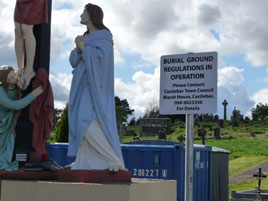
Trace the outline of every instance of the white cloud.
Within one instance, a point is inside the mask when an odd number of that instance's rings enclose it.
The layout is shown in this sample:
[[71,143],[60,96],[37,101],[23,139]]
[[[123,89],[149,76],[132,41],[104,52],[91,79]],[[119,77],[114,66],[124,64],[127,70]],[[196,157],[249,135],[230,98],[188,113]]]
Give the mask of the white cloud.
[[125,63],[125,60],[122,56],[118,48],[115,47],[114,52],[114,59],[115,65],[116,65],[120,64],[118,65],[123,64]]
[[145,62],[140,62],[142,63],[134,63],[132,64],[132,68],[137,70],[148,69],[153,67],[151,63],[147,62],[143,63]]
[[259,103],[268,104],[268,88],[264,89],[263,89],[255,93],[252,98],[254,100],[255,104],[255,105]]
[[66,104],[68,102],[71,84],[72,76],[71,74],[59,73],[51,72],[49,77],[52,87],[54,97],[55,105],[56,108],[63,108]]
[[[157,65],[160,56],[164,54],[177,53],[181,53],[218,50],[220,54],[241,53],[245,53],[248,60],[254,65],[262,65],[268,63],[267,53],[268,47],[268,43],[266,39],[268,32],[268,21],[265,20],[268,16],[266,9],[268,5],[267,0],[260,0],[253,2],[249,0],[223,1],[217,0],[183,1],[178,4],[176,0],[169,0],[168,4],[160,0],[138,0],[134,1],[102,0],[93,0],[92,3],[96,3],[102,7],[105,15],[104,22],[113,31],[116,46],[115,57],[116,64],[124,61],[119,52],[129,51],[141,55],[143,59]],[[80,16],[85,4],[89,2],[85,0],[76,1],[70,0],[59,0],[53,1],[52,24],[52,48],[51,55],[53,63],[59,56],[67,58],[68,52],[75,46],[72,42],[77,34],[83,34],[86,28],[79,24]],[[15,3],[12,1],[2,0],[0,5],[1,9],[1,19],[0,24],[2,28],[0,32],[11,36],[11,40],[0,39],[0,42],[12,41],[13,37],[13,13]],[[215,29],[219,35],[220,42],[209,32],[209,29]],[[10,52],[13,44],[9,43]],[[0,59],[8,57],[0,56]],[[14,53],[12,57],[14,60]]]
[[218,112],[222,117],[223,113],[223,109],[222,102],[226,99],[229,104],[227,108],[228,110],[228,115],[229,113],[228,119],[231,115],[231,113],[234,108],[235,107],[241,111],[242,111],[242,114],[247,115],[254,105],[254,103],[250,98],[245,87],[242,84],[244,80],[243,71],[245,70],[232,66],[228,66],[218,70]]
[[221,16],[221,13],[219,7],[210,5],[208,4],[202,4],[199,9],[199,13],[200,11],[198,18],[199,21],[204,24],[213,24],[217,22]]
[[254,107],[255,106],[259,103],[268,104],[268,90],[267,86],[268,80],[268,68],[266,68],[266,77],[260,81],[264,81],[262,82],[266,84],[262,85],[265,87],[258,91],[257,91],[253,94],[251,99],[255,102],[255,103]]
[[268,43],[266,39],[268,34],[268,21],[266,20],[268,16],[267,10],[268,2],[265,0],[252,1],[248,0],[242,0],[230,1],[229,0],[227,4],[226,1],[214,0],[207,0],[212,4],[216,4],[220,8],[221,12],[221,20],[219,21],[218,28],[219,31],[222,35],[228,42],[228,46],[234,47],[234,49],[238,50],[246,55],[246,57],[254,66],[258,66],[263,65],[268,63],[267,50],[268,52]]
[[244,81],[244,77],[243,77],[242,73],[244,70],[245,69],[240,69],[236,67],[230,66],[219,69],[218,74],[218,85],[221,86],[230,87],[239,85]]
[[1,0],[0,3],[0,28],[1,26],[0,33],[0,65],[4,65],[6,64],[11,65],[16,68],[15,52],[14,47],[14,27],[13,16],[14,2],[6,0]]
[[[246,105],[251,105],[246,91],[243,73],[246,69],[240,69],[236,67],[226,67],[225,62],[221,57],[236,54],[246,55],[244,56],[252,65],[257,66],[268,64],[268,42],[267,38],[268,32],[267,10],[268,0],[260,0],[256,1],[248,0],[223,1],[219,0],[191,0],[183,1],[169,0],[168,2],[159,0],[137,0],[133,1],[125,0],[121,1],[115,0],[92,0],[91,2],[100,5],[104,11],[104,21],[113,33],[115,45],[115,63],[120,64],[128,62],[123,55],[140,55],[142,60],[153,66],[159,65],[159,59],[161,55],[186,53],[191,52],[218,51],[219,55],[219,97],[227,97],[232,102],[248,110]],[[73,40],[79,34],[84,34],[85,26],[80,25],[80,16],[85,4],[89,2],[85,0],[76,1],[72,0],[58,0],[53,2],[51,44],[51,60],[52,70],[58,58],[68,59],[69,53],[74,46]],[[159,67],[152,75],[142,72],[143,66],[138,63],[133,67],[138,67],[138,71],[133,76],[133,83],[124,83],[120,78],[116,79],[116,93],[129,101],[131,106],[140,114],[144,111],[148,102],[158,96],[159,80]],[[15,1],[0,0],[0,58],[1,64],[8,64],[16,66],[14,46],[14,30],[13,16]],[[56,76],[52,74],[51,81],[56,92],[56,101],[61,102],[67,98],[69,88],[63,85]],[[209,30],[214,30],[219,35],[217,39]],[[70,80],[67,75],[59,79]],[[145,69],[150,65],[144,65]]]
[[135,110],[135,113],[136,117],[141,116],[143,115],[146,109],[151,102],[159,99],[159,82],[160,78],[159,77],[160,75],[159,68],[155,68],[154,74],[148,74],[141,71],[136,72],[134,75],[132,79],[133,79],[134,83],[126,83],[122,82],[119,78],[115,79],[115,94],[121,98],[122,99],[127,99],[131,108]]

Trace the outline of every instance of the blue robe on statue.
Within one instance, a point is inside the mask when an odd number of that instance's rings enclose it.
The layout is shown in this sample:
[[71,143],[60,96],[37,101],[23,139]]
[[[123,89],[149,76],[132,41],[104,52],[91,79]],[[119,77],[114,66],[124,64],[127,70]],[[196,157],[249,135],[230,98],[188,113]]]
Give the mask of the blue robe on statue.
[[109,142],[119,157],[123,160],[122,155],[116,123],[114,92],[114,65],[113,42],[111,33],[105,29],[85,35],[86,45],[81,54],[75,49],[71,52],[70,59],[70,63],[74,68],[73,73],[73,77],[70,94],[69,101],[68,122],[69,120],[69,141],[68,156],[76,156],[80,143],[85,135],[88,128],[93,121],[97,117],[103,131]]
[[12,129],[14,125],[14,117],[16,110],[18,110],[22,109],[32,102],[35,98],[35,96],[31,93],[24,97],[24,98],[17,100],[18,98],[17,90],[9,90],[8,89],[7,94],[1,85],[0,88],[0,170],[13,171],[14,171],[18,170],[18,162],[16,161],[12,161],[15,139],[14,134]]

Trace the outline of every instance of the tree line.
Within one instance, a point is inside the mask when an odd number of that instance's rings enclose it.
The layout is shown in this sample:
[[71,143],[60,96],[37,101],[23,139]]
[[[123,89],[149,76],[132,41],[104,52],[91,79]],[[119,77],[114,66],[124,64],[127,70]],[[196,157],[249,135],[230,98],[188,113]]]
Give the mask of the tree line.
[[251,112],[254,119],[254,115],[256,120],[267,120],[268,118],[268,105],[267,103],[263,104],[264,103],[258,103],[255,108],[254,107],[251,111]]
[[[115,96],[115,103],[116,115],[117,127],[120,131],[120,125],[126,125],[130,126],[139,125],[139,121],[143,118],[170,118],[174,122],[178,120],[185,121],[185,115],[160,115],[159,110],[158,102],[156,100],[152,100],[147,106],[146,110],[143,116],[139,117],[140,118],[136,120],[133,116],[129,121],[129,119],[134,113],[134,109],[131,109],[127,100],[128,99],[121,99],[117,96]],[[56,139],[56,141],[61,142],[68,142],[68,134],[69,130],[68,125],[68,103],[63,110],[55,108],[54,113],[54,128]],[[258,103],[256,107],[252,108],[251,112],[254,120],[268,120],[268,104]]]

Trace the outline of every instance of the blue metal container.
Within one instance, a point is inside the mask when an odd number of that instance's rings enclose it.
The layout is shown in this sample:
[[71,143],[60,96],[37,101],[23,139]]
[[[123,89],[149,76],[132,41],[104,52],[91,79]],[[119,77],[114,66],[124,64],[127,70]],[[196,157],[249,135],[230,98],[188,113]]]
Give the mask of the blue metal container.
[[[185,156],[185,146],[180,143],[162,140],[146,140],[144,141],[130,142],[134,144],[121,144],[121,147],[125,163],[127,169],[132,172],[132,177],[138,178],[161,179],[172,179],[177,180],[177,201],[184,201]],[[210,201],[211,199],[210,189],[211,167],[211,146],[194,145],[194,182],[193,194],[194,201]],[[65,166],[71,163],[75,160],[75,157],[67,157],[68,143],[57,143],[53,144],[47,143],[47,150],[49,157],[56,161],[60,166]],[[142,143],[140,144],[135,144],[136,143]]]
[[47,143],[46,148],[48,154],[50,158],[57,162],[60,166],[64,166],[63,167],[72,163],[75,159],[75,157],[68,157],[67,155],[68,147],[68,143],[57,143],[53,144]]
[[[136,178],[163,179],[170,179],[177,180],[177,201],[184,201],[184,189],[185,167],[185,147],[183,144],[174,142],[167,141],[160,141],[161,145],[157,145],[157,140],[152,140],[147,144],[148,141],[143,144],[122,144],[121,146],[125,163],[127,169],[132,172],[132,176]],[[193,201],[210,201],[211,199],[210,187],[211,167],[211,147],[207,146],[198,145],[194,145],[194,160]]]

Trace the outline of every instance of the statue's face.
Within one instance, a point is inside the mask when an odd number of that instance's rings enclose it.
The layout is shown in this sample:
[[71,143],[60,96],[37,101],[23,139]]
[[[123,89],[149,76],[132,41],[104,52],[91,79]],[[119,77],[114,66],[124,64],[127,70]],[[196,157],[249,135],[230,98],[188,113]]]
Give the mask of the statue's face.
[[88,13],[86,7],[83,12],[80,16],[81,20],[80,21],[81,24],[88,24],[88,22],[91,22],[90,17]]
[[6,83],[12,84],[16,84],[18,80],[18,77],[16,73],[12,70],[13,71],[10,71],[8,75],[6,81],[8,82]]

